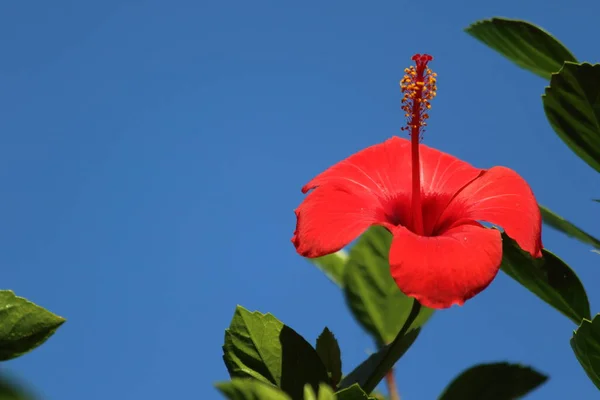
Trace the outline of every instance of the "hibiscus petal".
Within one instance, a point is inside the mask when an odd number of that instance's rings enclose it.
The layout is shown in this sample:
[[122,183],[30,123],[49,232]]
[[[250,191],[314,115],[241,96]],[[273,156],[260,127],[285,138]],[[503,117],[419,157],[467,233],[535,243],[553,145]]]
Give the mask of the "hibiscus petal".
[[[372,195],[378,199],[385,211],[386,222],[396,225],[402,225],[410,227],[411,221],[412,170],[410,141],[397,137],[392,137],[384,142],[367,148],[334,165],[317,176],[301,189],[305,193],[314,188],[333,185],[342,186],[355,193]],[[462,188],[480,175],[482,171],[450,155],[424,145],[420,145],[422,199],[425,228],[426,233],[431,232],[436,221],[454,195]]]
[[340,186],[330,185],[317,188],[309,194],[295,212],[297,217],[297,224],[292,241],[300,255],[311,258],[326,255],[339,250],[363,233],[368,227],[377,222],[384,220],[383,211],[377,199],[372,193],[352,191]]
[[485,221],[503,228],[507,235],[516,241],[522,249],[528,251],[533,257],[541,257],[542,253],[541,229],[542,221],[539,207],[532,191],[527,182],[514,171],[505,167],[493,167],[465,187],[452,201],[448,206],[439,222],[439,230],[460,223],[461,219]]
[[429,308],[447,308],[455,304],[462,305],[467,300],[483,290],[490,284],[499,270],[502,258],[502,244],[500,232],[492,229],[486,229],[476,222],[472,221],[448,230],[441,236],[427,237],[416,235],[403,227],[398,227],[392,231],[394,235],[389,256],[391,274],[401,291],[407,295],[415,298]]
[[421,180],[422,202],[423,218],[425,235],[431,235],[440,216],[444,211],[454,196],[464,187],[481,175],[485,171],[474,167],[467,163],[453,156],[424,145],[420,145],[421,165]]
[[410,141],[395,136],[383,142],[369,147],[354,154],[329,168],[317,176],[302,188],[303,194],[311,189],[329,184],[344,184],[361,191],[365,191],[384,198],[401,192],[410,194],[411,182],[411,173]]

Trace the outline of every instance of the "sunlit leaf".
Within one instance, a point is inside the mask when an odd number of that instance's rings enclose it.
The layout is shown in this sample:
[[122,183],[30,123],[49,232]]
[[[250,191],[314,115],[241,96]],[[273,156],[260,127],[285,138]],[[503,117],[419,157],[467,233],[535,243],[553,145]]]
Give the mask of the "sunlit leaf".
[[232,378],[253,378],[266,383],[270,383],[279,387],[294,399],[301,398],[304,390],[304,384],[309,383],[316,389],[320,383],[329,381],[327,372],[314,348],[303,338],[292,329],[285,325],[270,314],[262,314],[258,312],[251,312],[238,305],[230,325],[225,334],[225,342],[223,348],[225,364]]
[[324,384],[319,387],[318,396],[310,385],[305,386],[304,400],[374,400],[378,400],[374,397],[370,397],[356,384],[341,390],[338,392],[334,393],[330,387]]
[[220,392],[224,395],[224,397],[230,400],[292,400],[290,397],[278,388],[272,385],[253,379],[242,379],[236,378],[231,381],[219,383],[215,385]]
[[0,361],[8,360],[19,356],[30,351],[44,343],[65,321],[65,319],[56,315],[45,309],[21,297],[16,296],[11,290],[0,290]]
[[307,384],[304,389],[304,400],[335,400],[336,398],[333,389],[329,386],[325,384],[321,384],[318,389],[317,394],[311,386]]
[[336,395],[338,400],[376,400],[376,398],[369,396],[358,384],[354,384],[350,386],[337,392]]

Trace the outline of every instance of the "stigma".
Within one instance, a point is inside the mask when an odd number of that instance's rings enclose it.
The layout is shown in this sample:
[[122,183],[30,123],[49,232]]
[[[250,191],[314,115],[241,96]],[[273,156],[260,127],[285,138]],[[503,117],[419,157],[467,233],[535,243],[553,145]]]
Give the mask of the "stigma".
[[411,66],[404,70],[405,74],[400,83],[401,90],[403,94],[402,103],[402,109],[405,113],[407,124],[401,130],[409,132],[411,139],[420,141],[427,125],[427,120],[429,117],[428,111],[431,107],[430,101],[436,96],[437,87],[436,82],[437,74],[433,72],[427,67],[428,62],[432,61],[433,57],[427,54],[416,54],[411,58],[415,62],[415,66]]

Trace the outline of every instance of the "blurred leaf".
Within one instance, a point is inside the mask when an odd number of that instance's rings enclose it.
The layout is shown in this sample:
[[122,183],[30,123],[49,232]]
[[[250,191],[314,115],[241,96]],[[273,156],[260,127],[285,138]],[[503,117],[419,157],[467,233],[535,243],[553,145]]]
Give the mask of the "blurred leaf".
[[305,384],[309,383],[316,388],[320,382],[328,382],[327,372],[317,353],[309,343],[292,329],[282,323],[270,314],[262,314],[258,312],[251,312],[238,305],[231,323],[225,334],[224,352],[223,359],[232,378],[254,378],[266,383],[275,384],[294,399],[302,399]]
[[[401,292],[391,276],[388,257],[392,236],[384,227],[374,226],[365,232],[351,249],[344,276],[344,291],[347,303],[356,319],[374,338],[379,346],[389,343],[394,339],[409,315],[413,300]],[[434,310],[423,306],[412,328],[421,327],[431,316]]]
[[[314,390],[311,385],[307,384],[304,388],[304,400],[317,400],[317,395],[316,395]],[[333,397],[329,397],[332,399],[335,399],[334,395]]]
[[369,396],[359,385],[355,384],[344,389],[337,392],[336,395],[338,400],[375,400],[376,398]]
[[241,379],[232,379],[232,381],[219,383],[215,385],[220,392],[224,395],[224,397],[230,400],[292,400],[289,396],[273,385],[269,384],[253,379]]
[[543,29],[526,21],[503,18],[493,18],[491,19],[478,21],[466,28],[466,32],[501,54],[521,67],[530,71],[545,79],[550,79],[552,73],[559,71],[565,61],[572,61],[577,62],[577,60],[564,45]]
[[377,400],[375,397],[370,397],[357,385],[353,385],[334,394],[333,390],[328,385],[322,384],[319,388],[318,397],[315,393],[313,389],[310,385],[305,386],[304,399],[305,400]]
[[336,339],[332,332],[326,327],[317,340],[316,345],[316,350],[330,377],[332,386],[337,387],[341,379],[342,373],[342,365],[340,348]]
[[522,366],[518,364],[500,363],[493,363],[491,364],[483,364],[477,365],[468,369],[455,378],[439,398],[441,400],[512,400],[520,398],[544,383],[549,378],[529,367]]
[[17,357],[30,351],[44,343],[65,321],[65,319],[56,315],[45,309],[21,297],[15,296],[14,292],[7,290],[0,290],[0,361],[4,361]]
[[502,270],[546,302],[571,319],[577,324],[584,318],[590,318],[590,309],[587,295],[583,286],[574,271],[559,258],[547,250],[543,250],[543,258],[533,259],[528,252],[521,250],[516,242],[503,233],[503,253]]
[[540,209],[544,223],[553,228],[561,232],[582,242],[600,249],[600,240],[599,240],[588,234],[573,224],[554,213],[550,210],[543,206],[540,206]]
[[334,392],[331,387],[325,384],[320,384],[318,391],[318,396],[314,390],[311,386],[307,384],[304,389],[304,400],[335,400],[336,398]]
[[571,346],[576,356],[589,378],[591,379],[598,389],[600,389],[600,314],[597,314],[591,322],[589,319],[584,319],[578,328],[574,333],[570,341]]
[[340,388],[345,388],[355,384],[365,387],[369,380],[374,374],[374,373],[387,358],[392,360],[391,365],[393,366],[406,352],[415,341],[420,331],[420,327],[408,332],[398,344],[397,346],[387,345],[382,348],[376,353],[372,354],[369,358],[362,363],[349,374],[343,378],[340,384]]
[[4,375],[0,375],[0,400],[33,400],[34,398],[33,394],[24,386],[20,383],[9,376],[2,374]]
[[344,250],[339,250],[341,251],[317,258],[307,259],[308,260],[322,270],[331,281],[341,287],[343,287],[343,277],[348,256]]
[[592,65],[588,63],[578,64],[567,62],[558,73],[552,75],[550,86],[546,87],[545,93],[542,97],[545,113],[552,127],[561,139],[582,159],[600,173],[600,64]]

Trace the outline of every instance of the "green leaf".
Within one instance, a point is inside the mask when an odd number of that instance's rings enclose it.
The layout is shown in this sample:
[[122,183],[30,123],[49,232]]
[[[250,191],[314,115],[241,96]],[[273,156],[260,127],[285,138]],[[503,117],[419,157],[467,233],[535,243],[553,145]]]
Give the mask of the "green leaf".
[[582,230],[570,222],[559,216],[543,206],[540,206],[540,209],[544,223],[553,228],[561,232],[582,242],[600,249],[600,241]]
[[224,395],[224,397],[230,400],[291,400],[289,396],[273,385],[269,384],[253,379],[233,379],[229,382],[224,382],[216,384],[217,389]]
[[477,21],[464,30],[472,36],[498,52],[521,67],[532,72],[545,79],[550,79],[552,73],[559,71],[565,61],[578,61],[566,47],[550,34],[541,28],[526,21],[503,18],[491,18],[493,19]]
[[326,327],[317,340],[316,345],[316,350],[330,377],[332,386],[337,387],[337,386],[341,379],[342,373],[342,365],[340,348],[336,339],[332,332]]
[[589,319],[584,319],[578,328],[574,333],[570,341],[571,346],[577,358],[588,376],[596,386],[600,390],[600,314],[597,314],[591,322]]
[[468,369],[455,378],[439,398],[441,400],[513,400],[521,397],[535,389],[546,381],[548,377],[538,372],[531,368],[517,364],[501,363],[490,363],[477,365]]
[[592,65],[588,63],[578,64],[567,62],[557,74],[553,74],[550,85],[545,89],[545,93],[542,97],[545,113],[552,127],[561,139],[582,159],[600,173],[600,64]]
[[345,388],[355,384],[365,387],[372,378],[378,369],[387,369],[379,367],[388,359],[387,363],[391,365],[389,369],[401,358],[415,341],[419,334],[421,328],[417,328],[408,332],[397,345],[390,344],[383,347],[376,353],[372,354],[369,358],[362,363],[349,374],[343,378],[340,387]]
[[547,250],[543,250],[543,258],[533,259],[528,252],[521,250],[516,242],[503,233],[503,253],[502,270],[535,294],[541,299],[571,319],[577,324],[584,318],[590,318],[590,311],[589,302],[584,287],[573,270],[559,258]]
[[341,287],[343,287],[343,277],[348,256],[348,254],[343,250],[325,256],[309,259],[308,260],[322,270],[331,281]]
[[33,400],[34,398],[33,394],[24,386],[5,374],[0,375],[0,400]]
[[305,384],[309,383],[316,388],[320,382],[328,382],[327,372],[317,353],[309,343],[292,329],[282,323],[270,314],[262,314],[258,312],[251,312],[238,305],[231,323],[225,334],[224,353],[223,358],[231,378],[253,378],[266,383],[274,384],[290,395],[293,399],[302,399]]
[[335,400],[336,398],[333,389],[329,386],[325,384],[320,384],[318,391],[318,396],[315,392],[311,385],[306,384],[304,390],[304,400]]
[[0,361],[4,361],[17,357],[30,351],[44,343],[66,320],[41,307],[21,297],[15,296],[14,292],[7,290],[0,290]]
[[[413,300],[401,292],[391,276],[388,257],[392,236],[385,228],[378,226],[373,226],[360,237],[355,246],[351,249],[344,276],[344,291],[347,303],[357,320],[374,338],[379,346],[389,343],[393,340],[409,315]],[[421,327],[432,316],[434,309],[423,307],[412,328]]]
[[314,390],[311,385],[307,384],[304,388],[304,400],[317,400],[317,395],[316,395]]
[[337,400],[375,400],[375,398],[369,396],[358,384],[354,384],[344,389],[336,392]]
[[422,306],[417,300],[414,300],[410,313],[405,323],[395,338],[385,349],[380,358],[377,359],[377,365],[370,371],[365,383],[361,386],[367,393],[371,393],[385,376],[393,367],[398,360],[416,339],[417,331],[412,338],[410,330],[418,315]]

